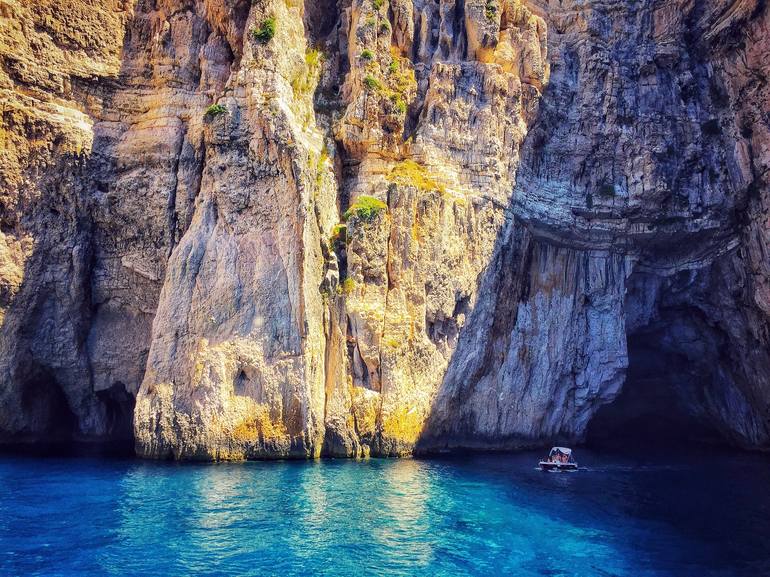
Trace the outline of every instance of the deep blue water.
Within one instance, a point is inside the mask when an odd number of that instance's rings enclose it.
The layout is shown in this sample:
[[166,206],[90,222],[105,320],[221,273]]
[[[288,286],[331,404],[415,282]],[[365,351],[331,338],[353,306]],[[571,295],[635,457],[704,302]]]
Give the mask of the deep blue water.
[[265,575],[300,576],[421,575],[435,577],[454,575],[574,576],[770,576],[770,456],[750,454],[628,457],[579,451],[578,458],[589,470],[559,474],[535,471],[536,454],[490,455],[444,460],[397,460],[286,462],[202,465],[80,458],[0,458],[0,576],[236,576]]

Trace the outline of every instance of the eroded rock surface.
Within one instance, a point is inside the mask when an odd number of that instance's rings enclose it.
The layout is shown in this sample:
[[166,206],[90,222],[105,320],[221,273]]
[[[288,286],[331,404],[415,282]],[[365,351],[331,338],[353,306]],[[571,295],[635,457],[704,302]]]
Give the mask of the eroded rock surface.
[[398,455],[460,447],[496,449],[584,439],[591,420],[626,388],[661,382],[689,415],[740,446],[770,445],[770,274],[767,261],[770,146],[770,9],[761,1],[338,0],[200,0],[27,2],[0,0],[1,193],[0,248],[0,432],[8,441],[132,437],[141,456],[194,459]]

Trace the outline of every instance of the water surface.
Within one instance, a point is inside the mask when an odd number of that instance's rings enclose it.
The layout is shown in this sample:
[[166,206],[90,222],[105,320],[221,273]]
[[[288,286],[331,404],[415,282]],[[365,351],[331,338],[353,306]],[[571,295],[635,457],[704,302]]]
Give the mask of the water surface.
[[575,473],[545,473],[535,470],[536,454],[490,455],[434,460],[394,460],[294,462],[264,462],[206,465],[160,463],[117,459],[0,457],[0,576],[257,576],[439,576],[459,575],[572,576],[770,576],[770,457],[750,454],[645,455],[595,454],[580,450],[577,457],[588,469]]

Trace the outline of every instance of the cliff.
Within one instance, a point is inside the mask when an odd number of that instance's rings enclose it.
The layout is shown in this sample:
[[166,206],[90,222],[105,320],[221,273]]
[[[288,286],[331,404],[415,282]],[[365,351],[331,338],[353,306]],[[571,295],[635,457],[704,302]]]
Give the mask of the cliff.
[[583,439],[596,431],[627,428],[652,413],[691,428],[704,425],[738,446],[770,447],[770,227],[765,217],[770,204],[770,10],[763,1],[314,0],[0,0],[0,442],[133,439],[143,457],[193,459],[398,455],[458,448],[504,449]]

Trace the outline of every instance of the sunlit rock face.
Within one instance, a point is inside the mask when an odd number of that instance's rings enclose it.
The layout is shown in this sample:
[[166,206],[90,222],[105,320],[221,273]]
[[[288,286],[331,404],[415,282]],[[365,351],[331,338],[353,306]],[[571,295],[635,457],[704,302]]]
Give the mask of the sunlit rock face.
[[226,0],[71,0],[55,3],[0,0],[0,182],[0,312],[0,429],[3,441],[133,438],[139,455],[158,458],[213,459],[391,455],[456,448],[502,449],[584,438],[597,412],[616,408],[598,424],[631,418],[627,398],[646,404],[645,386],[659,385],[687,416],[740,446],[770,445],[770,363],[767,243],[770,11],[762,1],[600,2],[493,0]]

